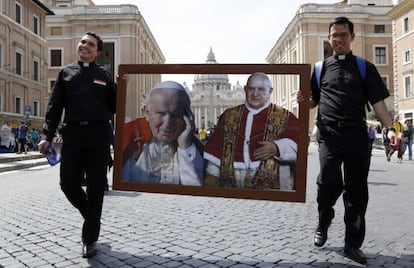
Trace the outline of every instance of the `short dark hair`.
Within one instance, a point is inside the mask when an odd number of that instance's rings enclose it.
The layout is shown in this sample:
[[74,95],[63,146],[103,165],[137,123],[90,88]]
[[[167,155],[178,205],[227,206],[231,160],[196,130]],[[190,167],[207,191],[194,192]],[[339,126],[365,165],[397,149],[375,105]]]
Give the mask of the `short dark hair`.
[[334,20],[330,22],[329,27],[329,33],[330,31],[332,26],[336,24],[341,24],[348,25],[349,30],[351,34],[354,32],[354,26],[353,22],[352,22],[346,17],[338,17],[334,19]]
[[99,35],[95,34],[97,33],[91,32],[86,32],[86,35],[89,35],[94,37],[97,41],[97,49],[98,51],[102,51],[103,47],[103,42]]

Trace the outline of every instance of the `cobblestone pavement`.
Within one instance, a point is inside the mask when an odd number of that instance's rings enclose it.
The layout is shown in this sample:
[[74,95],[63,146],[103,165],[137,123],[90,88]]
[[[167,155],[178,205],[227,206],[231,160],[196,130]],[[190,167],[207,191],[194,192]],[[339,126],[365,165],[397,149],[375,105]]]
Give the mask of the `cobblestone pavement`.
[[[0,174],[1,203],[0,214],[0,267],[160,267],[230,267],[234,268],[261,267],[362,267],[356,263],[345,258],[343,252],[343,204],[340,198],[335,208],[336,216],[330,229],[328,241],[324,248],[315,248],[312,243],[312,236],[317,221],[315,183],[318,167],[316,146],[311,143],[308,161],[307,203],[295,203],[236,199],[115,191],[110,191],[105,197],[101,234],[98,246],[99,254],[90,259],[82,259],[80,234],[82,222],[80,215],[69,203],[60,190],[58,183],[58,167],[43,166]],[[375,149],[369,178],[370,198],[367,215],[367,234],[362,249],[368,257],[368,267],[414,267],[414,216],[413,212],[414,196],[414,161],[405,161],[399,165],[394,159],[387,163],[382,151]]]

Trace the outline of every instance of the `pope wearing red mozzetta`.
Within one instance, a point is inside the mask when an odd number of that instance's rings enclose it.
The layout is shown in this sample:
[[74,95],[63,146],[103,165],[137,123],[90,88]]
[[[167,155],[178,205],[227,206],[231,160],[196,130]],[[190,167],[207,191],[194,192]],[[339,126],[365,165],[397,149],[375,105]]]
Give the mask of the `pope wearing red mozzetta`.
[[211,186],[262,189],[294,190],[295,171],[297,156],[297,137],[299,130],[298,119],[291,112],[270,103],[270,95],[272,91],[270,80],[265,73],[254,73],[249,78],[245,87],[246,103],[226,110],[221,116],[215,130],[210,138],[208,143],[204,149],[204,157],[207,161],[206,174],[204,185]]

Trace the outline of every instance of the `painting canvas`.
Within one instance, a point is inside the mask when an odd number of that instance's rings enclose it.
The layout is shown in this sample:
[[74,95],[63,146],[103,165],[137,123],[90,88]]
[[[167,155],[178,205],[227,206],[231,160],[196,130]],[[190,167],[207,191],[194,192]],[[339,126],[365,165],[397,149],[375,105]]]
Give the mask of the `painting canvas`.
[[[306,64],[133,64],[131,65],[120,65],[117,82],[118,86],[115,138],[115,162],[113,176],[113,190],[119,190],[207,196],[298,202],[304,202],[306,198],[306,182],[307,150],[309,139],[308,129],[309,103],[305,101],[296,105],[293,111],[276,106],[268,121],[266,128],[270,130],[283,123],[285,129],[289,129],[294,135],[293,139],[297,144],[296,161],[288,166],[294,176],[286,177],[279,170],[279,163],[277,170],[281,175],[276,184],[265,180],[269,170],[274,170],[275,161],[263,161],[263,165],[260,166],[263,171],[242,187],[226,183],[212,183],[208,177],[203,177],[199,185],[182,183],[178,180],[174,180],[171,173],[165,172],[154,179],[149,179],[142,175],[134,176],[125,169],[126,163],[131,157],[135,150],[142,151],[148,150],[152,134],[146,118],[131,118],[126,115],[126,103],[134,103],[135,99],[131,100],[128,96],[128,78],[135,75],[138,80],[147,81],[153,79],[154,75],[161,81],[161,75],[168,75],[168,80],[181,81],[182,75],[189,75],[195,77],[199,75],[235,75],[244,79],[253,73],[260,72],[267,74],[274,83],[285,83],[287,78],[290,82],[290,94],[300,89],[306,100],[310,90],[310,65]],[[214,154],[214,147],[222,150],[218,156],[222,162],[230,161],[226,153],[238,139],[229,139],[220,143],[214,140],[214,144],[200,143],[195,137],[195,143],[203,156],[209,160],[209,154]],[[228,124],[221,116],[220,112],[214,111],[217,115],[218,123],[215,130],[226,131]],[[274,94],[279,94],[278,85],[272,85]],[[145,102],[146,94],[141,94],[139,101]],[[140,162],[133,159],[133,165],[139,166]],[[284,186],[289,179],[291,187]],[[153,159],[152,162],[159,162],[163,159]],[[240,79],[240,84],[244,85],[246,81]],[[296,120],[282,120],[289,117]],[[231,161],[228,166],[234,166]],[[203,162],[205,168],[207,161]],[[219,178],[220,182],[225,178]],[[244,94],[242,89],[240,95]],[[215,131],[214,128],[208,131]]]

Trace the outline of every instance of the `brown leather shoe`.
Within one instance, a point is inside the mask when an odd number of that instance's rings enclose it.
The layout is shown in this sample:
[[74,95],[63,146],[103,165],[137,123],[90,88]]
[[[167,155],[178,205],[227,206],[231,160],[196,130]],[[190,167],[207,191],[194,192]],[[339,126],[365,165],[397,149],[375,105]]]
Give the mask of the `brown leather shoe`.
[[94,243],[83,243],[82,250],[82,257],[85,258],[89,258],[95,256],[97,253],[96,242],[92,242]]
[[365,265],[367,262],[367,260],[365,254],[358,248],[345,245],[344,249],[345,255],[345,256],[354,261],[361,264]]

